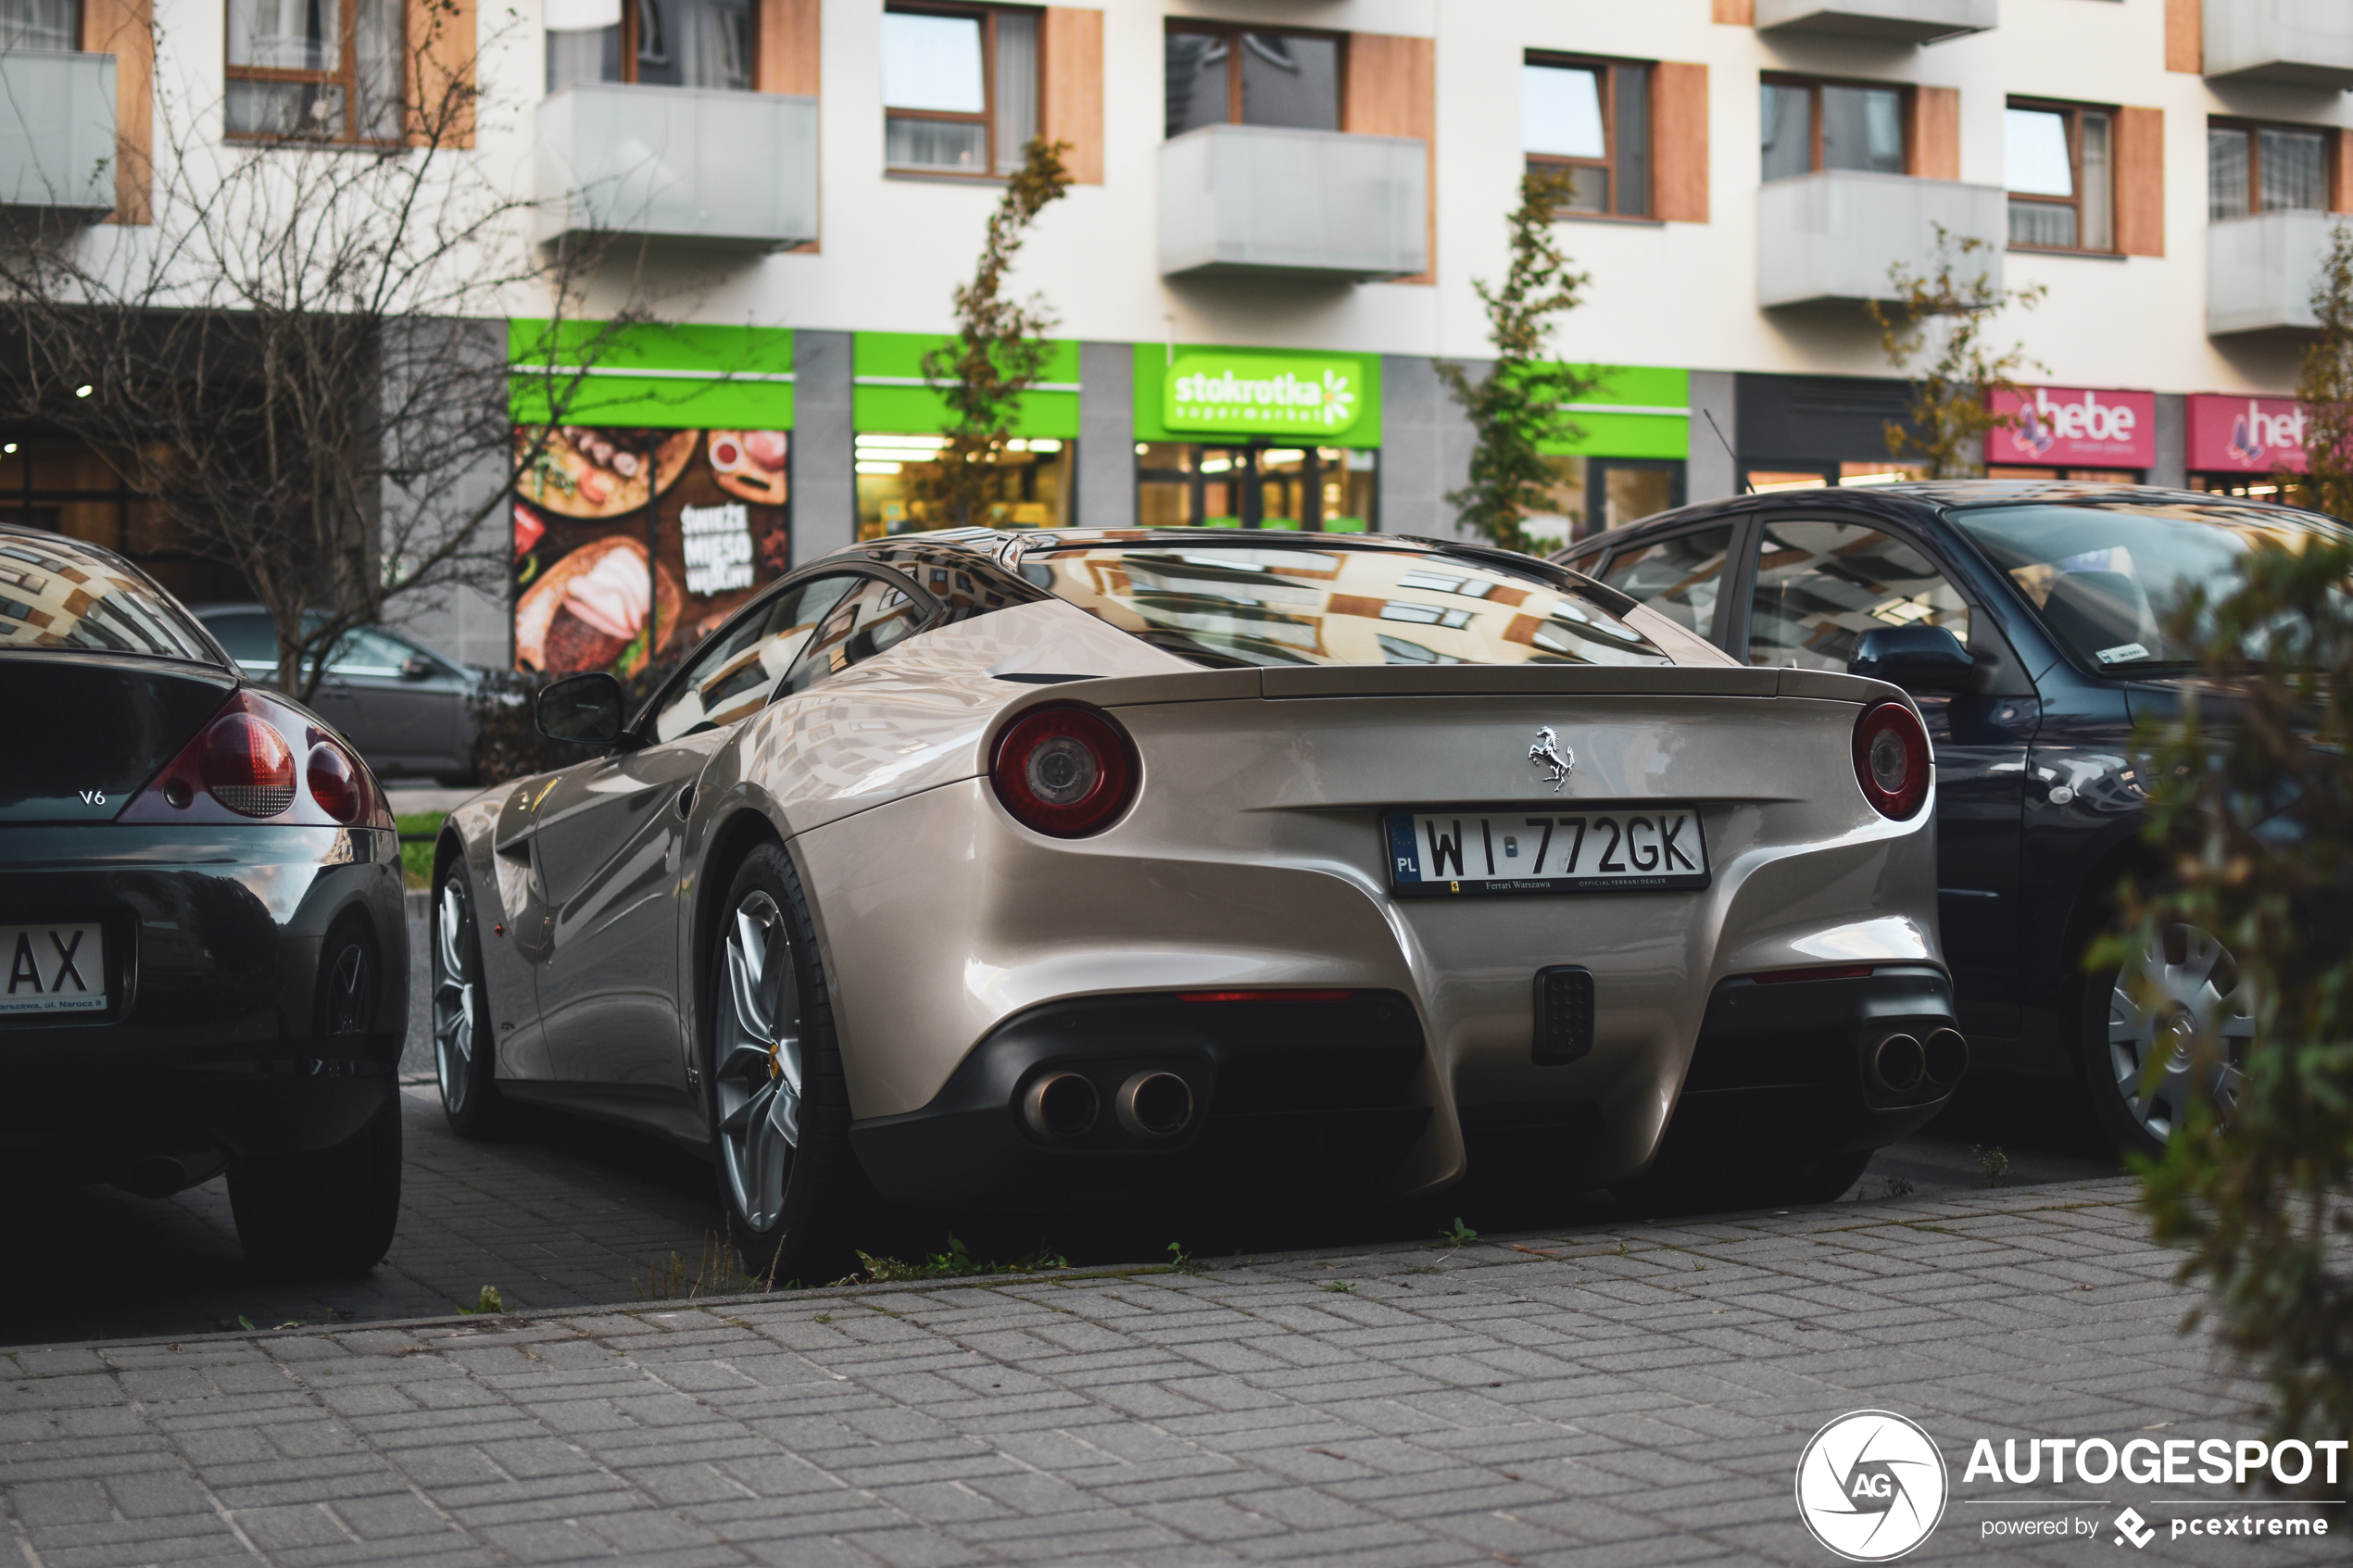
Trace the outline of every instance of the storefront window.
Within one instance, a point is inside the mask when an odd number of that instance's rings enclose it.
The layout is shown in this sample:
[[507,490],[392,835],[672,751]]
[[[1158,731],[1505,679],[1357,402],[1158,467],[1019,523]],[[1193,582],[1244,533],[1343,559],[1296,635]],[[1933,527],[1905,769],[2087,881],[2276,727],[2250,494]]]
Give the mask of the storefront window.
[[1684,504],[1684,463],[1676,460],[1615,458],[1552,454],[1543,459],[1555,475],[1550,509],[1530,515],[1522,525],[1532,545],[1549,550]]
[[1743,482],[1748,490],[1760,494],[1835,486],[1867,486],[1912,482],[1929,477],[1925,462],[1884,460],[1874,461],[1848,461],[1817,465],[1778,464],[1771,467],[1755,467],[1744,470]]
[[[948,520],[932,518],[918,493],[923,474],[936,471],[947,437],[934,433],[862,433],[856,436],[855,461],[859,535],[862,540],[951,526]],[[1070,527],[1069,508],[1075,475],[1076,444],[1057,439],[1013,437],[990,462],[989,516],[974,521],[999,527]]]
[[57,533],[111,549],[132,560],[184,601],[200,602],[248,598],[252,592],[236,570],[203,558],[160,507],[132,491],[99,454],[80,442],[27,434],[0,436],[0,521]]
[[1137,447],[1139,525],[1146,527],[1195,526],[1340,533],[1365,533],[1372,524],[1377,454],[1364,449],[1265,445],[1214,445],[1176,443],[1141,443]]

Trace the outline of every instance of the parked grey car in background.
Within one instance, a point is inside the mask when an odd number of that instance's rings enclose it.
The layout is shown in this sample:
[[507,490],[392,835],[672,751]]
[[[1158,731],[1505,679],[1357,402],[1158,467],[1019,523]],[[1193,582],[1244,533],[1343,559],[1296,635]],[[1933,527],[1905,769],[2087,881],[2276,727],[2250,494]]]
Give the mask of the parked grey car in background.
[[[356,627],[338,643],[308,706],[333,725],[380,775],[426,774],[457,785],[475,778],[475,721],[471,706],[484,673],[448,659],[422,644],[380,626]],[[193,613],[238,662],[248,678],[274,684],[279,656],[274,623],[267,608],[256,604],[214,604],[193,607]]]

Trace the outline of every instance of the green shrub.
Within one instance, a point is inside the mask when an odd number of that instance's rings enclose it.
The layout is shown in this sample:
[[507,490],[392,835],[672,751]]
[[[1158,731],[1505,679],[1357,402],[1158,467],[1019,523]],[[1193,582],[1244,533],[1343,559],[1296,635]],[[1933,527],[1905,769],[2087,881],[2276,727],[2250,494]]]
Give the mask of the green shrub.
[[[2212,1319],[2229,1349],[2270,1383],[2274,1438],[2339,1437],[2353,1430],[2353,955],[2348,955],[2348,914],[2353,906],[2353,545],[2314,545],[2299,552],[2267,542],[2246,556],[2240,583],[2190,592],[2171,616],[2177,633],[2202,651],[2203,676],[2175,721],[2144,728],[2152,841],[2162,847],[2169,873],[2161,889],[2127,889],[2125,932],[2101,947],[2095,962],[2119,963],[2163,924],[2186,923],[2216,935],[2233,954],[2256,1004],[2256,1032],[2230,1104],[2192,1101],[2159,1160],[2137,1160],[2158,1239],[2187,1249],[2180,1278],[2204,1284],[2208,1298],[2183,1326]],[[2189,1046],[2215,1068],[2224,1044],[2208,1037]]]

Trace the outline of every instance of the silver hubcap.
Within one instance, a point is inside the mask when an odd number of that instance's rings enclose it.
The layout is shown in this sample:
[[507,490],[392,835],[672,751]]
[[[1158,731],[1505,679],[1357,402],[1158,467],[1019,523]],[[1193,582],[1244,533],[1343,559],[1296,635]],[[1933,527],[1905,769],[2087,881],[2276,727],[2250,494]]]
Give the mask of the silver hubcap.
[[434,951],[434,982],[433,1002],[437,1075],[445,1107],[453,1112],[461,1110],[470,1087],[470,1074],[478,1034],[478,999],[465,956],[466,911],[464,896],[455,883],[444,883],[436,904]]
[[784,935],[782,911],[767,894],[754,891],[735,910],[724,937],[717,987],[714,1084],[721,1161],[734,1198],[746,1223],[757,1234],[773,1229],[782,1214],[786,1180],[798,1138],[802,1086],[800,1017],[789,948]]
[[[2239,1064],[2255,1031],[2252,1009],[2232,955],[2215,938],[2194,927],[2177,924],[2159,929],[2138,957],[2120,970],[2109,1000],[2108,1060],[2118,1092],[2127,1109],[2152,1137],[2167,1139],[2196,1095],[2202,1093],[2224,1113],[2234,1104],[2245,1078]],[[2201,1038],[2213,1043],[2202,1060],[2197,1045]]]

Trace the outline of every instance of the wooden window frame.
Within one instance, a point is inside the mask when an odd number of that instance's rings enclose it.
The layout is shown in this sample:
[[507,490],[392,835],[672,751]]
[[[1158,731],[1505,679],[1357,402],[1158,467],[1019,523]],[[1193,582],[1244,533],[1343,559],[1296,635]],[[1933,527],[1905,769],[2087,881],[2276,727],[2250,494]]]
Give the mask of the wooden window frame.
[[[2246,200],[2241,218],[2276,210],[2309,210],[2335,211],[2337,193],[2340,128],[2224,115],[2211,115],[2207,118],[2207,130],[2236,131],[2247,134]],[[2324,175],[2323,207],[2316,209],[2265,208],[2260,204],[2261,182],[2261,132],[2268,131],[2319,134],[2323,144]],[[2211,153],[2208,142],[2208,222],[2215,221],[2211,216]]]
[[1285,26],[1269,26],[1190,18],[1169,17],[1164,21],[1163,59],[1164,63],[1166,35],[1179,33],[1221,36],[1228,39],[1227,114],[1222,123],[1235,125],[1248,123],[1242,119],[1241,53],[1239,39],[1245,34],[1325,39],[1336,43],[1335,99],[1335,128],[1344,129],[1349,122],[1348,79],[1349,34],[1344,31]]
[[[2008,204],[2019,202],[2073,210],[2079,244],[2072,246],[2022,245],[2006,240],[2005,248],[2021,253],[2114,257],[2121,256],[2117,138],[2120,111],[2118,106],[2013,96],[2005,99],[2005,112],[2014,109],[2063,114],[2066,120],[2071,182],[2075,194],[2066,198],[2005,189],[2007,227]],[[2082,126],[2085,114],[2104,115],[2108,123],[2108,246],[2092,247],[2080,243],[2085,231],[2083,212],[2084,190],[2082,146]]]
[[887,174],[929,179],[1004,183],[1010,177],[998,172],[997,124],[998,117],[997,51],[997,19],[1003,12],[1016,11],[1035,17],[1039,39],[1039,124],[1043,126],[1044,100],[1045,7],[926,3],[892,0],[883,7],[886,13],[953,17],[982,21],[983,109],[977,113],[884,107],[886,123],[894,119],[953,124],[981,124],[987,148],[983,169],[968,171],[922,165],[885,164]]
[[1915,171],[1918,150],[1915,121],[1917,95],[1913,84],[1878,81],[1806,75],[1778,71],[1761,72],[1758,85],[1802,89],[1808,94],[1809,174],[1823,172],[1823,88],[1841,87],[1893,92],[1898,96],[1898,128],[1903,143],[1901,161],[1907,176]]
[[[1604,155],[1600,160],[1523,151],[1526,171],[1531,174],[1552,169],[1598,169],[1606,176],[1610,196],[1605,208],[1556,207],[1555,217],[1653,223],[1657,222],[1655,62],[1586,56],[1532,49],[1524,53],[1523,65],[1541,68],[1594,70],[1602,76],[1602,108],[1604,141]],[[1649,144],[1642,153],[1647,183],[1642,212],[1626,211],[1621,203],[1618,77],[1621,71],[1639,70],[1651,79],[1645,132]]]
[[333,135],[299,132],[223,132],[225,141],[251,144],[297,144],[371,149],[403,145],[408,144],[411,71],[409,6],[400,0],[382,0],[397,7],[400,36],[399,129],[384,136],[359,135],[352,130],[357,119],[357,14],[360,0],[340,0],[340,63],[335,70],[308,70],[229,65],[231,9],[223,6],[223,44],[224,81],[340,87],[344,94],[344,132]]

